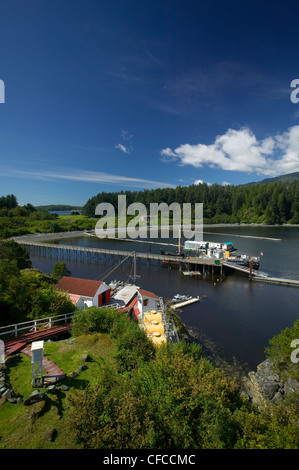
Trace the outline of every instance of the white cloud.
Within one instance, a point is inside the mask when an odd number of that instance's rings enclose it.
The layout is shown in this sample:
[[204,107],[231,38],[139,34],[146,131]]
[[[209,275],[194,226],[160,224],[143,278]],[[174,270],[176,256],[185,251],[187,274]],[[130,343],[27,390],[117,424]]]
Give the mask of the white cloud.
[[199,179],[197,180],[195,180],[193,184],[197,185],[200,184],[204,184],[204,183],[208,185],[209,186],[211,186],[211,183],[207,182],[202,181],[204,180]]
[[131,140],[133,137],[133,135],[129,134],[129,132],[123,129],[121,129],[121,137],[125,140]]
[[168,183],[144,179],[140,178],[128,177],[120,175],[108,174],[108,173],[67,168],[61,168],[56,171],[45,170],[41,171],[36,171],[20,170],[3,167],[0,170],[1,177],[16,177],[32,179],[39,179],[51,181],[64,180],[93,183],[106,183],[118,185],[124,185],[139,188],[149,188],[176,187],[173,185]]
[[123,152],[127,154],[131,153],[130,152],[130,149],[127,147],[121,144],[117,144],[116,147],[117,148],[121,150]]
[[133,148],[131,142],[133,138],[133,135],[132,135],[127,131],[123,129],[121,129],[121,133],[120,135],[122,139],[126,144],[126,145],[120,143],[115,146],[115,148],[116,148],[127,154],[130,154]]
[[245,128],[238,130],[228,129],[226,133],[216,137],[214,143],[209,145],[200,143],[195,145],[188,144],[184,144],[172,150],[168,147],[161,151],[162,161],[175,161],[182,165],[190,165],[196,168],[200,168],[206,165],[212,168],[216,168],[231,171],[238,171],[263,175],[275,176],[281,174],[299,171],[299,126],[293,126],[283,133],[268,137],[259,141],[249,128]]

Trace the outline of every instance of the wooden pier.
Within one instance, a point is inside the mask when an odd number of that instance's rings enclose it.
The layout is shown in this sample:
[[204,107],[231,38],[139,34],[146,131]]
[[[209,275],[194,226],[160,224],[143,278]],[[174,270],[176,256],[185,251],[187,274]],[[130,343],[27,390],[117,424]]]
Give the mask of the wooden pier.
[[33,236],[14,237],[14,240],[25,247],[30,255],[61,260],[71,260],[84,262],[108,264],[117,262],[118,263],[126,258],[140,262],[153,263],[165,265],[169,267],[176,266],[181,270],[185,267],[185,270],[201,271],[203,275],[207,272],[221,274],[223,273],[223,265],[222,260],[214,260],[213,258],[201,257],[180,257],[168,255],[134,251],[115,250],[104,248],[94,248],[62,244],[48,243],[43,241],[43,237]]
[[151,253],[131,251],[114,250],[103,248],[94,248],[61,244],[47,243],[47,241],[67,238],[82,235],[82,232],[71,233],[66,232],[59,234],[35,234],[26,236],[12,237],[16,242],[24,246],[31,255],[62,260],[71,260],[85,262],[106,264],[119,263],[127,258],[129,262],[145,262],[148,264],[153,263],[170,267],[175,266],[186,275],[192,276],[192,274],[198,276],[208,273],[221,275],[231,269],[243,272],[248,275],[250,280],[270,283],[280,285],[294,286],[299,287],[299,280],[292,280],[280,278],[270,277],[265,273],[253,269],[249,267],[241,266],[235,263],[226,261],[225,259],[219,259],[204,257],[181,257]]

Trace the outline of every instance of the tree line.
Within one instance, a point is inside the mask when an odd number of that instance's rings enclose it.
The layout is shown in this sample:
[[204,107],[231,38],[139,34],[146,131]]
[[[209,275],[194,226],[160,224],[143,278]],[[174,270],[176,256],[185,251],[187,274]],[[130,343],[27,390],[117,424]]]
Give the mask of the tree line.
[[87,201],[82,210],[83,215],[94,218],[96,206],[102,202],[111,203],[114,207],[117,215],[118,199],[119,194],[125,195],[128,207],[131,203],[138,202],[144,204],[149,214],[151,203],[165,203],[170,205],[176,201],[182,207],[183,203],[190,203],[194,211],[194,203],[203,203],[203,213],[204,223],[257,223],[273,225],[278,224],[299,224],[299,181],[290,182],[278,182],[263,184],[256,184],[233,186],[223,186],[216,184],[210,186],[206,183],[187,186],[178,186],[174,188],[162,188],[139,191],[101,192]]

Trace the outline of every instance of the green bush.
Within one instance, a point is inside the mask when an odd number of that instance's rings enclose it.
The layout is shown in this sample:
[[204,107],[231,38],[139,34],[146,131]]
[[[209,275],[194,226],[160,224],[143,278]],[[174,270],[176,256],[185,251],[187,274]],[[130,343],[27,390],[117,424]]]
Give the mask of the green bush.
[[112,327],[114,321],[116,317],[116,313],[112,310],[114,309],[104,308],[91,307],[86,309],[80,309],[74,316],[72,322],[72,336],[78,336],[82,334],[88,334],[98,332],[109,333]]
[[273,362],[274,366],[283,379],[287,378],[289,375],[295,379],[299,380],[299,367],[297,363],[295,365],[291,360],[291,355],[294,350],[291,346],[292,341],[299,338],[299,319],[294,322],[293,327],[284,329],[281,333],[273,337],[269,342],[269,347],[267,347],[265,351],[270,360]]
[[93,307],[86,309],[81,309],[74,315],[72,325],[72,335],[75,336],[99,332],[108,334],[115,342],[116,350],[116,358],[120,372],[130,371],[138,366],[141,361],[149,361],[154,355],[155,348],[153,344],[147,337],[144,331],[140,329],[139,325],[128,317],[110,308],[100,308]]

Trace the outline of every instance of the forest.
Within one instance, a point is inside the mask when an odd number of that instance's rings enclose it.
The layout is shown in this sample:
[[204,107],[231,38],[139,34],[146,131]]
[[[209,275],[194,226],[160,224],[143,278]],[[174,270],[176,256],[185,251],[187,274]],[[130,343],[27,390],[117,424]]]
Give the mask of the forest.
[[182,207],[182,203],[191,203],[193,210],[195,203],[203,203],[203,223],[211,224],[225,223],[229,224],[244,223],[252,223],[273,225],[278,224],[299,224],[299,181],[290,182],[277,182],[265,184],[255,184],[232,186],[223,186],[216,184],[210,186],[206,183],[187,186],[179,186],[175,188],[167,188],[138,191],[123,191],[119,193],[111,192],[101,192],[87,201],[83,208],[82,214],[89,217],[95,217],[95,209],[98,204],[104,202],[111,203],[117,211],[118,194],[125,194],[127,206],[135,202],[143,203],[149,212],[151,203],[165,203],[169,205],[177,201]]

